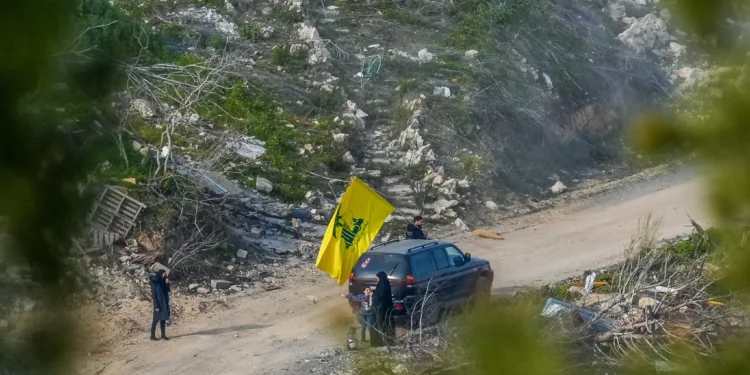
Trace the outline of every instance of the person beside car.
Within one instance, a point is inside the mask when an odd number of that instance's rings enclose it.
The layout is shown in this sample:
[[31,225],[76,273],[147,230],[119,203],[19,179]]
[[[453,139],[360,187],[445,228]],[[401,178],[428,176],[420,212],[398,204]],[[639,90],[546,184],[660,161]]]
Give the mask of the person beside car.
[[[354,294],[342,294],[342,297],[346,298],[351,301],[356,301],[360,302],[360,307],[358,312],[358,316],[361,327],[361,341],[366,342],[366,332],[372,324],[373,314],[373,293],[371,288],[366,287],[362,294],[352,295]],[[369,336],[372,338],[372,331]]]
[[428,239],[424,232],[422,227],[423,223],[423,217],[418,215],[419,216],[415,216],[413,222],[408,224],[407,228],[406,239]]

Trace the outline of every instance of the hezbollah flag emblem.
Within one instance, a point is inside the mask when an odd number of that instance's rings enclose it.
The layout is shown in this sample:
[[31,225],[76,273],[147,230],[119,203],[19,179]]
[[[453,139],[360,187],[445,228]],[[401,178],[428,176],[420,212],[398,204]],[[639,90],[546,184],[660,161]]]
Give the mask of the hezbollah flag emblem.
[[367,250],[377,234],[385,220],[395,209],[392,205],[358,178],[354,177],[342,198],[329,224],[320,248],[316,263],[317,268],[326,272],[341,285],[345,283],[359,256]]

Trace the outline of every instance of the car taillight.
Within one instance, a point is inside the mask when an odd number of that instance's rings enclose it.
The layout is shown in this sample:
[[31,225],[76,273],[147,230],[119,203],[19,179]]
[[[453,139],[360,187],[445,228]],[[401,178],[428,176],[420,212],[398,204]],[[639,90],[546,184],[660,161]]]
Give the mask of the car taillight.
[[402,310],[404,309],[404,304],[402,303],[395,303],[395,309]]
[[407,275],[406,281],[407,287],[413,287],[415,281],[413,276],[409,275],[408,277]]
[[350,272],[349,280],[349,284],[352,285],[353,283],[354,275],[353,271],[351,274]]

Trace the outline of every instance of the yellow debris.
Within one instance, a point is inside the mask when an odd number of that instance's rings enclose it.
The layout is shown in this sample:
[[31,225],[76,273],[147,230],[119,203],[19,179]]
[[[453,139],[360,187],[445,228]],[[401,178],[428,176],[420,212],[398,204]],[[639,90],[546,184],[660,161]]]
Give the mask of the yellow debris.
[[504,240],[504,238],[498,234],[494,232],[487,230],[479,229],[473,230],[473,234],[479,237],[486,238],[502,240]]

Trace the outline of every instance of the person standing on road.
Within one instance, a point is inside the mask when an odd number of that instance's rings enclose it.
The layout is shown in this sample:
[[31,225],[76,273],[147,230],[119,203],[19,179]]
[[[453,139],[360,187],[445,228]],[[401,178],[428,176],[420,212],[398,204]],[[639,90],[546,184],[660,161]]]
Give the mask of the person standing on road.
[[409,239],[427,239],[427,238],[422,228],[423,220],[422,216],[417,215],[414,218],[413,222],[408,224],[406,238]]
[[387,342],[392,338],[393,334],[391,315],[394,308],[391,286],[386,273],[382,271],[377,273],[378,283],[374,292],[373,306],[375,315],[374,327],[371,331],[371,344],[373,347],[387,345]]
[[[359,321],[361,325],[361,342],[367,342],[366,337],[366,332],[372,324],[373,312],[373,293],[371,287],[366,287],[363,292],[363,294],[356,295],[348,294],[342,294],[342,296],[352,301],[356,301],[360,302],[359,316]],[[370,336],[372,340],[372,331]]]
[[165,329],[166,321],[170,319],[169,294],[171,290],[169,280],[165,270],[161,269],[154,273],[150,274],[149,278],[151,289],[154,309],[153,312],[153,319],[150,334],[151,332],[150,340],[159,340],[155,335],[156,324],[159,323],[161,332],[161,339],[165,340],[169,340],[165,333]]

